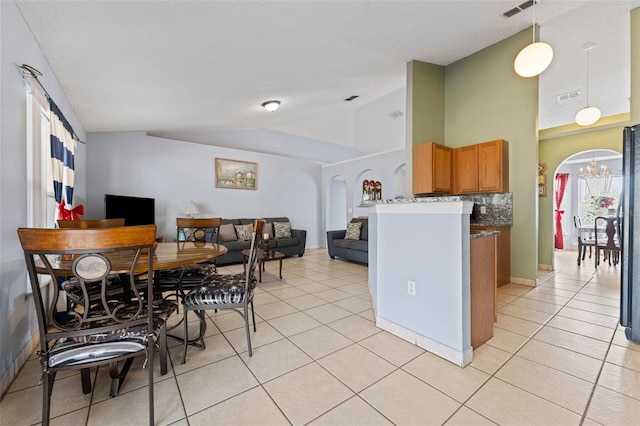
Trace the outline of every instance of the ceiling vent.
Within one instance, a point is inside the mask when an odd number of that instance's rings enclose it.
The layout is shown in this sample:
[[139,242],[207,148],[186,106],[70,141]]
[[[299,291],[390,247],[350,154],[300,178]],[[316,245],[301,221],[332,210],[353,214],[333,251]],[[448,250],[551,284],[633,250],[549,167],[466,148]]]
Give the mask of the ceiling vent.
[[[509,10],[502,14],[505,18],[509,18],[527,9],[533,5],[535,0],[529,0]],[[535,3],[537,4],[538,2],[537,0]]]
[[351,101],[359,97],[358,95],[353,95],[351,96],[350,96],[343,101]]
[[391,111],[393,112],[388,113],[389,116],[395,119],[396,118],[398,118],[404,115],[401,111],[397,110],[395,111]]
[[558,94],[557,98],[559,102],[564,102],[573,99],[579,98],[581,95],[580,91],[574,91],[563,94],[559,95]]

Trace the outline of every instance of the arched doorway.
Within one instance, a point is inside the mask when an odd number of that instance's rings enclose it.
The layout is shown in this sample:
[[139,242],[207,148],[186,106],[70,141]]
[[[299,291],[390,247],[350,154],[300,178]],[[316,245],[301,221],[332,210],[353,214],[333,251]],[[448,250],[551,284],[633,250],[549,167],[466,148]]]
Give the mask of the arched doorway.
[[[595,216],[602,215],[614,214],[619,200],[622,186],[622,155],[614,150],[587,150],[569,156],[558,166],[553,175],[553,189],[551,195],[554,206],[553,228],[554,254],[554,270],[558,270],[564,262],[577,262],[577,249],[579,232],[578,225],[585,227],[592,225]],[[593,268],[593,261],[585,261],[584,266]],[[560,206],[556,202],[561,198]],[[607,170],[603,177],[602,170]],[[561,190],[564,184],[564,195]],[[589,178],[589,174],[595,175]]]
[[347,216],[347,184],[345,179],[340,176],[335,176],[328,182],[326,195],[327,203],[326,202],[327,209],[325,213],[326,215],[326,230],[346,229],[348,219]]

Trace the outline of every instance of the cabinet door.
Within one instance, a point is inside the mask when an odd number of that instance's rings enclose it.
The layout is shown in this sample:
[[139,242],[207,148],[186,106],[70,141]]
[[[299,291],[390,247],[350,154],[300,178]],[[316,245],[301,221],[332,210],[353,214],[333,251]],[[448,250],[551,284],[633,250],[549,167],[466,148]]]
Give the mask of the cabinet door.
[[478,144],[478,192],[508,192],[508,146],[505,140],[496,140],[494,141]]
[[452,149],[438,144],[433,144],[433,192],[446,193],[452,192]]
[[459,194],[470,193],[474,193],[478,191],[478,145],[471,145],[454,149],[455,193]]
[[452,189],[452,167],[451,148],[446,147],[432,142],[428,142],[413,147],[413,194],[450,193]]

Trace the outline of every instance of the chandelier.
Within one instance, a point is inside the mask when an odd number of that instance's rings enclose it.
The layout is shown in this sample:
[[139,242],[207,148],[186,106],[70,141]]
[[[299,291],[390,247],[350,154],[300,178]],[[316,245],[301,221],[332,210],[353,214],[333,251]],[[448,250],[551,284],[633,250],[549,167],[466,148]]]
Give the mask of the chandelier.
[[578,178],[584,179],[588,191],[593,197],[604,196],[608,194],[611,187],[612,178],[611,171],[607,169],[607,166],[603,164],[598,168],[596,165],[595,157],[585,169],[581,167],[578,174]]

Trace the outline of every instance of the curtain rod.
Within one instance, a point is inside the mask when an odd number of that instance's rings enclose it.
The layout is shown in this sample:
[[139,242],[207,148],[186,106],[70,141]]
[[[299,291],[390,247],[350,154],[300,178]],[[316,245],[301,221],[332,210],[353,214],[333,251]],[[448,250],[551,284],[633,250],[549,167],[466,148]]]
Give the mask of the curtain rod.
[[[23,77],[28,75],[33,78],[44,92],[49,99],[53,99],[52,98],[38,78],[38,77],[44,75],[40,71],[33,67],[27,64],[23,64],[19,66],[23,71]],[[72,135],[73,139],[83,144],[86,144],[86,142],[81,140],[74,131]]]

